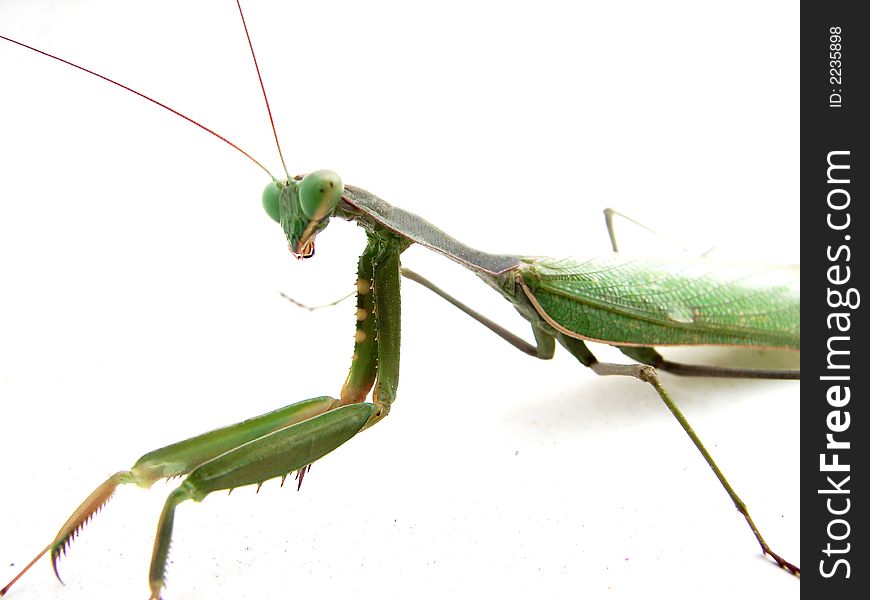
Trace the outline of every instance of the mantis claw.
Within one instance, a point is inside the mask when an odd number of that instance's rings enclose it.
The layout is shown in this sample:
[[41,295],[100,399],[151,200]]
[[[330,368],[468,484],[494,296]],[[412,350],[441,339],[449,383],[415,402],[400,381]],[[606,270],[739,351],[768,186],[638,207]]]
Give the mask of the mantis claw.
[[128,471],[121,471],[111,476],[91,493],[73,513],[59,531],[49,547],[53,571],[59,582],[64,583],[59,575],[57,564],[61,556],[65,556],[67,550],[82,530],[107,503],[113,496],[118,485],[133,481],[133,475]]
[[800,579],[800,568],[797,566],[784,559],[774,552],[768,547],[767,548],[763,547],[763,553],[769,556],[779,567]]
[[118,485],[135,481],[135,476],[129,471],[121,471],[111,476],[91,493],[78,507],[60,529],[52,542],[41,551],[7,584],[0,591],[0,597],[4,596],[13,585],[46,553],[50,553],[53,572],[60,583],[64,584],[57,567],[57,563],[61,556],[65,556],[67,549],[82,530],[112,497]]

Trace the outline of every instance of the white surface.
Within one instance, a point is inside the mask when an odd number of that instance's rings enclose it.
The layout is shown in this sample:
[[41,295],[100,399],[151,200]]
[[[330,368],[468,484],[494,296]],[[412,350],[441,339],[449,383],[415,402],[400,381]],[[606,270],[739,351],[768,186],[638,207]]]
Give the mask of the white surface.
[[[291,173],[327,168],[484,250],[557,256],[596,254],[609,248],[600,209],[611,205],[678,237],[736,245],[754,258],[798,260],[798,9],[795,3],[732,2],[726,9],[694,3],[536,3],[513,9],[502,3],[397,3],[250,2],[247,11]],[[318,239],[317,258],[302,264],[289,257],[280,230],[261,212],[259,195],[268,178],[228,148],[169,114],[83,74],[2,42],[0,53],[0,395],[2,399],[0,580],[8,580],[50,537],[92,487],[151,448],[291,402],[340,389],[352,352],[353,302],[312,314],[287,306],[278,289],[311,303],[330,301],[350,291],[363,236],[351,225],[336,222]],[[165,598],[495,598],[798,597],[800,583],[769,565],[717,482],[653,393],[637,382],[599,379],[560,350],[550,363],[529,359],[412,283],[405,283],[401,395],[388,420],[315,465],[301,493],[273,482],[180,507]],[[7,2],[0,5],[0,31],[120,79],[203,121],[279,170],[233,2]],[[669,376],[666,383],[749,506],[774,548],[799,561],[798,384],[786,382],[681,381]],[[150,492],[125,488],[84,533],[60,567],[67,586],[57,585],[45,560],[17,585],[10,599],[145,598],[153,528],[169,487],[160,483]],[[494,293],[442,258],[411,248],[404,262],[526,336],[527,327]]]

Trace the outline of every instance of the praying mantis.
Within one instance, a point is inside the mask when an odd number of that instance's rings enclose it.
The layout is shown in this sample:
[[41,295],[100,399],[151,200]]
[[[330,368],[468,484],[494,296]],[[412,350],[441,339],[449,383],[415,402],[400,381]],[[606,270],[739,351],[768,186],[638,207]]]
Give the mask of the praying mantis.
[[[351,283],[360,234],[336,223],[319,240],[317,257],[302,264],[289,261],[280,236],[256,207],[261,175],[233,154],[133,100],[107,96],[101,85],[4,49],[3,69],[23,68],[16,90],[50,82],[50,91],[5,99],[4,114],[32,115],[21,131],[4,136],[3,210],[4,256],[20,257],[5,274],[4,411],[4,480],[18,487],[5,495],[3,558],[18,561],[34,543],[33,524],[44,522],[48,535],[97,480],[149,449],[304,398],[338,391],[347,366],[353,319],[349,308],[300,314],[279,300],[276,289],[315,300],[340,297]],[[386,422],[316,465],[303,494],[240,489],[227,499],[214,496],[179,518],[167,597],[202,595],[276,597],[286,585],[276,574],[289,573],[295,593],[359,593],[370,569],[389,569],[376,588],[397,594],[423,582],[428,591],[472,590],[496,580],[514,595],[531,586],[555,594],[612,588],[625,594],[679,577],[681,594],[714,582],[717,590],[797,589],[797,585],[760,560],[726,497],[647,385],[594,378],[561,352],[553,362],[532,361],[413,285],[405,284],[401,401]],[[766,258],[778,244],[795,244],[796,160],[773,166],[765,153],[763,178],[752,166],[723,177],[722,164],[734,168],[733,153],[776,139],[782,149],[796,147],[787,117],[737,102],[704,94],[688,104],[714,116],[701,131],[687,125],[693,110],[662,99],[644,118],[590,96],[583,69],[591,48],[616,34],[589,30],[580,47],[514,48],[496,32],[489,39],[506,57],[486,73],[516,68],[516,57],[543,67],[542,85],[556,73],[580,73],[558,93],[520,95],[510,73],[472,88],[482,99],[460,96],[483,70],[451,38],[453,60],[430,37],[408,46],[430,23],[411,34],[370,33],[375,47],[337,53],[367,66],[402,53],[438,68],[389,88],[399,65],[364,72],[377,96],[371,104],[346,72],[326,99],[282,90],[263,64],[274,109],[290,131],[291,169],[304,171],[326,166],[484,250],[584,256],[606,253],[607,239],[597,210],[610,203],[633,215],[664,217],[668,230],[697,232],[706,221],[708,238],[746,240]],[[797,385],[782,383],[667,379],[667,385],[719,460],[729,444],[748,461],[725,468],[772,542],[789,558],[782,539],[796,528],[796,493],[780,493],[798,480],[786,458],[796,442]],[[71,576],[65,589],[47,580],[38,597],[92,597],[139,590],[159,504],[136,507],[137,494],[127,493],[94,522],[61,568]],[[478,308],[494,304],[492,292],[414,247],[402,259]],[[527,216],[528,178],[549,168],[567,173],[572,184],[556,196],[542,224]],[[272,51],[266,41],[278,36],[254,32],[260,58],[329,66],[329,51],[294,29],[293,47]],[[660,31],[638,43],[632,56],[609,57],[620,77],[607,80],[612,98],[630,98],[640,83],[618,88],[618,80],[665,36]],[[93,38],[100,7],[73,26],[66,17],[45,35],[54,44],[62,30]],[[219,93],[180,107],[211,123]],[[264,131],[255,88],[233,80],[228,87],[251,87],[251,131]],[[714,60],[716,43],[698,31],[693,52]],[[198,567],[219,553],[218,578],[197,576]],[[456,85],[452,92],[420,102],[439,87],[437,73]],[[723,73],[706,75],[695,68],[693,77],[724,90]],[[493,308],[497,319],[523,331],[509,308]],[[251,77],[239,36],[238,77]],[[363,27],[353,13],[339,41]],[[142,525],[140,543],[116,528]],[[544,97],[548,107],[528,117],[530,101]],[[151,2],[135,22],[154,35],[140,20],[161,10]],[[292,6],[292,22],[319,21]],[[268,28],[275,16],[257,19],[255,5],[249,21]],[[722,571],[755,572],[759,576],[721,578]],[[769,513],[759,506],[766,494],[777,494]],[[172,102],[148,81],[135,85]],[[375,27],[379,13],[367,7],[366,26]],[[169,54],[168,65],[190,52],[186,46]],[[265,135],[254,155],[272,155]],[[656,29],[639,17],[635,35]],[[120,55],[115,75],[131,81]],[[608,22],[605,15],[586,15],[583,22]],[[30,147],[52,158],[26,159]],[[756,470],[760,482],[735,482]],[[277,560],[263,544],[281,544]],[[303,124],[294,114],[324,116]],[[246,545],[254,556],[237,562]],[[127,130],[142,119],[145,132]],[[690,150],[704,141],[704,157]],[[87,56],[77,60],[105,71]]]

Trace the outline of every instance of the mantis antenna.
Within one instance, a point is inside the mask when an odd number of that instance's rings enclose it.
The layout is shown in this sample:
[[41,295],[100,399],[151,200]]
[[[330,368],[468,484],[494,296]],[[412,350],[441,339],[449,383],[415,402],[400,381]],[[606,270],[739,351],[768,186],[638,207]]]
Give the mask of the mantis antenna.
[[263,80],[244,15],[241,5],[240,0],[236,0],[239,12],[252,57],[266,107],[271,127],[278,152],[281,163],[288,180],[291,178],[287,169],[274,121],[268,97],[265,88]]
[[[239,152],[268,174],[273,181],[277,181],[276,177],[259,161],[242,148],[214,130],[160,101],[134,89],[109,77],[52,54],[6,36],[0,35],[1,39],[52,59],[94,76],[140,97],[178,116],[212,135],[233,148]],[[245,30],[268,113],[273,133],[282,165],[287,174],[286,167],[274,123],[269,103],[257,61],[242,11],[240,0],[236,0]]]

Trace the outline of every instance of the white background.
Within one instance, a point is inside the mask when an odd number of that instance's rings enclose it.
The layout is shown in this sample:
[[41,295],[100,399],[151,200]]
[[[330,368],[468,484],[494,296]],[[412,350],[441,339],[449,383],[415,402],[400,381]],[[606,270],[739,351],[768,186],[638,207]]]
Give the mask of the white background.
[[[799,248],[798,157],[798,6],[793,2],[488,3],[248,2],[245,6],[291,173],[327,168],[485,251],[587,257],[609,249],[600,210],[610,205],[699,248],[714,243],[757,260],[796,262]],[[93,78],[3,42],[0,46],[0,478],[0,580],[6,581],[43,545],[94,486],[150,449],[311,396],[339,393],[352,351],[353,301],[311,315],[280,300],[278,290],[315,305],[349,293],[364,237],[354,225],[335,222],[318,240],[317,257],[302,264],[291,258],[280,230],[259,208],[267,176],[226,146],[168,113]],[[763,560],[751,534],[698,454],[651,390],[635,381],[597,378],[564,352],[548,363],[526,357],[413,283],[404,284],[401,394],[388,420],[315,465],[300,494],[271,482],[179,507],[166,599],[330,597],[673,598],[798,597],[800,583]],[[0,7],[0,31],[119,79],[214,127],[280,171],[233,2],[6,1]],[[665,382],[748,505],[773,548],[799,562],[798,383],[684,380],[668,376]],[[67,586],[57,585],[46,560],[20,582],[10,599],[145,598],[153,530],[168,486],[160,482],[150,492],[123,488],[60,562]],[[403,261],[528,338],[526,326],[497,295],[445,259],[413,247]],[[776,366],[796,361],[754,351],[741,355],[745,364]],[[719,350],[711,359],[730,362],[738,353]]]

